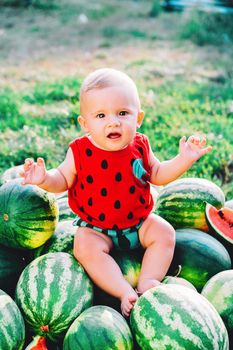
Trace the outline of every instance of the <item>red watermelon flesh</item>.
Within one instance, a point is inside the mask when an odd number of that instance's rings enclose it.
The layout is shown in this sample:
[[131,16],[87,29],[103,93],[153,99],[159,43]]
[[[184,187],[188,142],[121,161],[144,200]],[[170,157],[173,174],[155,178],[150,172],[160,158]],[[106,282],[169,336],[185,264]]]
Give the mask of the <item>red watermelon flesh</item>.
[[48,350],[47,346],[46,345],[46,341],[44,337],[40,336],[35,336],[33,340],[28,346],[25,350]]
[[213,206],[207,203],[206,208],[206,215],[208,224],[210,228],[210,229],[214,230],[215,233],[221,235],[224,239],[233,244],[233,209],[232,209],[225,207],[218,210]]

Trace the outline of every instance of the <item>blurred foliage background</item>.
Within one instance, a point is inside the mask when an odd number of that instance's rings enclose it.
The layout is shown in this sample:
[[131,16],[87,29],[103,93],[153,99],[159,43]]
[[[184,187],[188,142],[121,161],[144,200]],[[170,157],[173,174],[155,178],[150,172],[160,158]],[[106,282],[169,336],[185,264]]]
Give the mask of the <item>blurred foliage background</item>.
[[134,79],[138,87],[146,117],[140,131],[147,134],[156,155],[161,161],[177,155],[179,138],[183,135],[188,136],[193,133],[206,136],[209,144],[213,146],[212,152],[198,161],[185,175],[210,179],[222,187],[228,200],[233,198],[233,14],[200,11],[198,7],[177,12],[166,12],[158,0],[111,0],[107,1],[49,0],[0,0],[0,176],[6,169],[23,163],[26,157],[44,157],[48,168],[56,167],[63,159],[70,141],[81,133],[76,121],[79,111],[79,90],[84,76],[94,69],[107,66],[123,70]]

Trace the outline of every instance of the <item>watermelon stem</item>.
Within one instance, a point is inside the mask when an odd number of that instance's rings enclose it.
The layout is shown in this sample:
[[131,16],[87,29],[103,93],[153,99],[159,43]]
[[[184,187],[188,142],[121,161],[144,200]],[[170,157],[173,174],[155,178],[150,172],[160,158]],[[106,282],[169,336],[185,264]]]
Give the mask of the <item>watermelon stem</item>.
[[5,212],[3,216],[4,220],[4,221],[8,221],[9,219],[8,213],[7,215]]
[[182,266],[180,265],[178,265],[178,269],[175,275],[174,276],[174,277],[178,277],[180,275],[182,268]]
[[49,326],[47,325],[42,325],[40,328],[42,332],[48,333],[49,331]]

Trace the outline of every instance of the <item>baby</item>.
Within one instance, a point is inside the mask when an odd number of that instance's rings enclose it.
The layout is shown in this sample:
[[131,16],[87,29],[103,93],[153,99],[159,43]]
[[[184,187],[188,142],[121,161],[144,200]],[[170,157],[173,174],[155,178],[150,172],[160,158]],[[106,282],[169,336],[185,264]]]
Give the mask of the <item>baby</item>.
[[[144,113],[141,108],[137,88],[131,78],[122,72],[112,69],[107,68],[97,70],[87,76],[82,85],[80,93],[80,114],[78,121],[85,135],[71,142],[64,161],[55,169],[47,171],[43,159],[39,157],[35,163],[32,159],[25,159],[22,184],[34,184],[47,191],[56,193],[68,190],[69,204],[71,208],[77,215],[74,224],[78,227],[74,242],[74,256],[82,265],[94,283],[108,293],[120,299],[123,316],[129,316],[132,308],[139,295],[151,288],[157,286],[164,277],[169,267],[173,256],[175,244],[175,231],[169,223],[152,212],[154,203],[150,190],[150,184],[164,185],[176,179],[192,166],[194,162],[211,150],[210,146],[206,147],[206,140],[191,135],[187,141],[185,135],[180,139],[178,156],[170,160],[160,162],[153,153],[147,137],[137,131],[143,121]],[[119,267],[109,254],[113,247],[123,250],[134,249],[140,246],[145,250],[143,258],[141,271],[136,290],[125,280]]]

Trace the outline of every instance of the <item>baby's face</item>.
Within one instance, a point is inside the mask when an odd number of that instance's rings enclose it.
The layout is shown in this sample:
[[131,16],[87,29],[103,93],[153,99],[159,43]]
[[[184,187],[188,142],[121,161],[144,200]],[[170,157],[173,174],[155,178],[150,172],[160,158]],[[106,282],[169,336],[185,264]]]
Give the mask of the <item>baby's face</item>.
[[140,109],[140,107],[137,93],[128,84],[122,84],[122,86],[116,85],[118,86],[108,87],[100,89],[96,89],[86,92],[82,99],[82,115],[78,119],[80,124],[85,132],[88,132],[92,142],[99,148],[110,151],[116,151],[125,148],[133,139],[135,135],[137,127],[139,127],[143,118],[143,113]]

